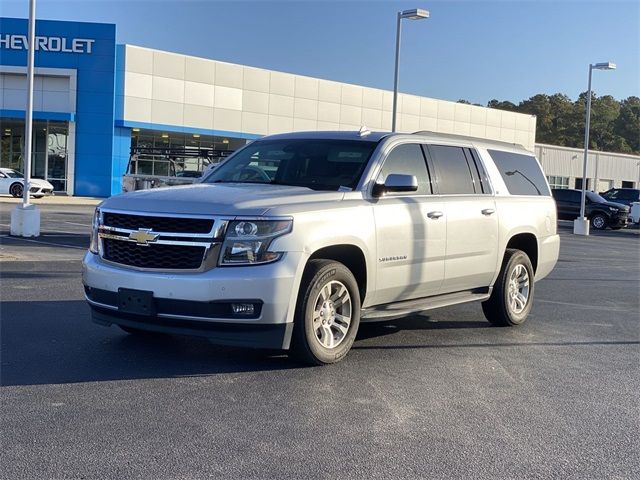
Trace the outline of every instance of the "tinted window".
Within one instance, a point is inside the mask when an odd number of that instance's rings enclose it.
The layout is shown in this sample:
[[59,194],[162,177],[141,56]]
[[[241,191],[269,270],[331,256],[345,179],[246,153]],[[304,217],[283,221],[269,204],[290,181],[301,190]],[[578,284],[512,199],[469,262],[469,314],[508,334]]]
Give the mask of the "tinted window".
[[428,149],[437,174],[438,189],[440,194],[472,194],[476,193],[472,174],[463,148],[450,146],[429,145]]
[[410,193],[413,195],[422,195],[431,193],[430,180],[425,160],[421,148],[419,144],[406,144],[395,147],[389,154],[384,162],[382,169],[377,179],[377,183],[383,183],[387,175],[392,174],[398,174],[413,175],[417,178],[418,184],[418,191]]
[[605,203],[606,201],[604,198],[594,192],[587,191],[586,194],[586,198],[595,203]]
[[266,183],[306,187],[318,190],[337,190],[341,187],[354,188],[357,184],[364,169],[377,143],[366,141],[300,139],[273,140],[255,141],[228,158],[222,165],[211,172],[204,182],[209,183]]
[[535,157],[530,155],[519,154],[495,150],[488,150],[495,163],[511,195],[549,195],[549,191],[542,171]]

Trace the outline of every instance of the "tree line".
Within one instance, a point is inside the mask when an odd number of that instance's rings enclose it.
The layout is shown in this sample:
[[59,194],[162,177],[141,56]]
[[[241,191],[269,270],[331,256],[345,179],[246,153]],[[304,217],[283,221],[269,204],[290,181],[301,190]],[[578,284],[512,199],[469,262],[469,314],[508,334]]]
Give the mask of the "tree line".
[[[516,104],[509,101],[501,101],[494,99],[488,102],[487,107],[537,116],[536,133],[536,142],[555,145],[580,148],[584,147],[584,139],[586,100],[587,93],[583,92],[574,102],[565,94],[557,93],[552,95],[538,94]],[[590,149],[622,153],[640,154],[640,97],[632,96],[619,101],[609,95],[599,97],[592,92],[590,135]],[[465,100],[459,100],[459,103],[471,104]]]

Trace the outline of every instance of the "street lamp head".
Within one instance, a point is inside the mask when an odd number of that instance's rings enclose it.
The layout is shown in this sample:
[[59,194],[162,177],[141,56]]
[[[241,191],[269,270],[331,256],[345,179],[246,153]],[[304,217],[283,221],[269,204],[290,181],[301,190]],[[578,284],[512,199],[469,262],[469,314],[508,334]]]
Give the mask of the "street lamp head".
[[604,63],[597,63],[592,66],[594,69],[605,70],[615,70],[616,68],[616,64],[611,62],[606,62]]
[[429,18],[429,11],[422,9],[413,9],[409,10],[405,10],[401,12],[400,16],[407,19],[414,20],[419,20]]

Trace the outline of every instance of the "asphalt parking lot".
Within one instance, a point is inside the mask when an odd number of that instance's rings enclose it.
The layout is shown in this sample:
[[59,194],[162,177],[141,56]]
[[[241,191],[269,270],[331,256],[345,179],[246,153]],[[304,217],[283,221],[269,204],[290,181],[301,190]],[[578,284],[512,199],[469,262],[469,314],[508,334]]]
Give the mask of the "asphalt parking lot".
[[637,478],[640,471],[640,232],[636,229],[574,237],[568,224],[561,225],[561,259],[551,277],[536,285],[536,303],[526,325],[508,329],[490,327],[477,304],[468,304],[383,324],[363,326],[353,349],[344,362],[325,368],[305,368],[276,353],[213,346],[201,339],[161,336],[141,339],[90,323],[80,284],[80,261],[87,245],[92,206],[41,206],[43,235],[32,242],[8,237],[10,204],[0,203],[1,361],[0,461],[2,478],[346,478]]

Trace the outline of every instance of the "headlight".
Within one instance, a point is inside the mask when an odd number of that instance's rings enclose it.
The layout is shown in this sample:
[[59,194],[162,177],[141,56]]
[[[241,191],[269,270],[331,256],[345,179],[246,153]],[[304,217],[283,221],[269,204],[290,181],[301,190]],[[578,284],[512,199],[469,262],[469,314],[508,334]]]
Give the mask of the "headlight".
[[96,208],[94,214],[92,222],[90,240],[90,244],[89,249],[91,253],[98,254],[99,250],[98,230],[100,225],[101,216],[99,208]]
[[614,207],[609,207],[609,210],[613,212],[618,212],[619,210],[618,208]]
[[290,232],[292,228],[292,219],[274,220],[237,220],[229,223],[220,256],[220,265],[253,265],[273,262],[281,258],[283,252],[272,252],[269,248],[274,239]]

